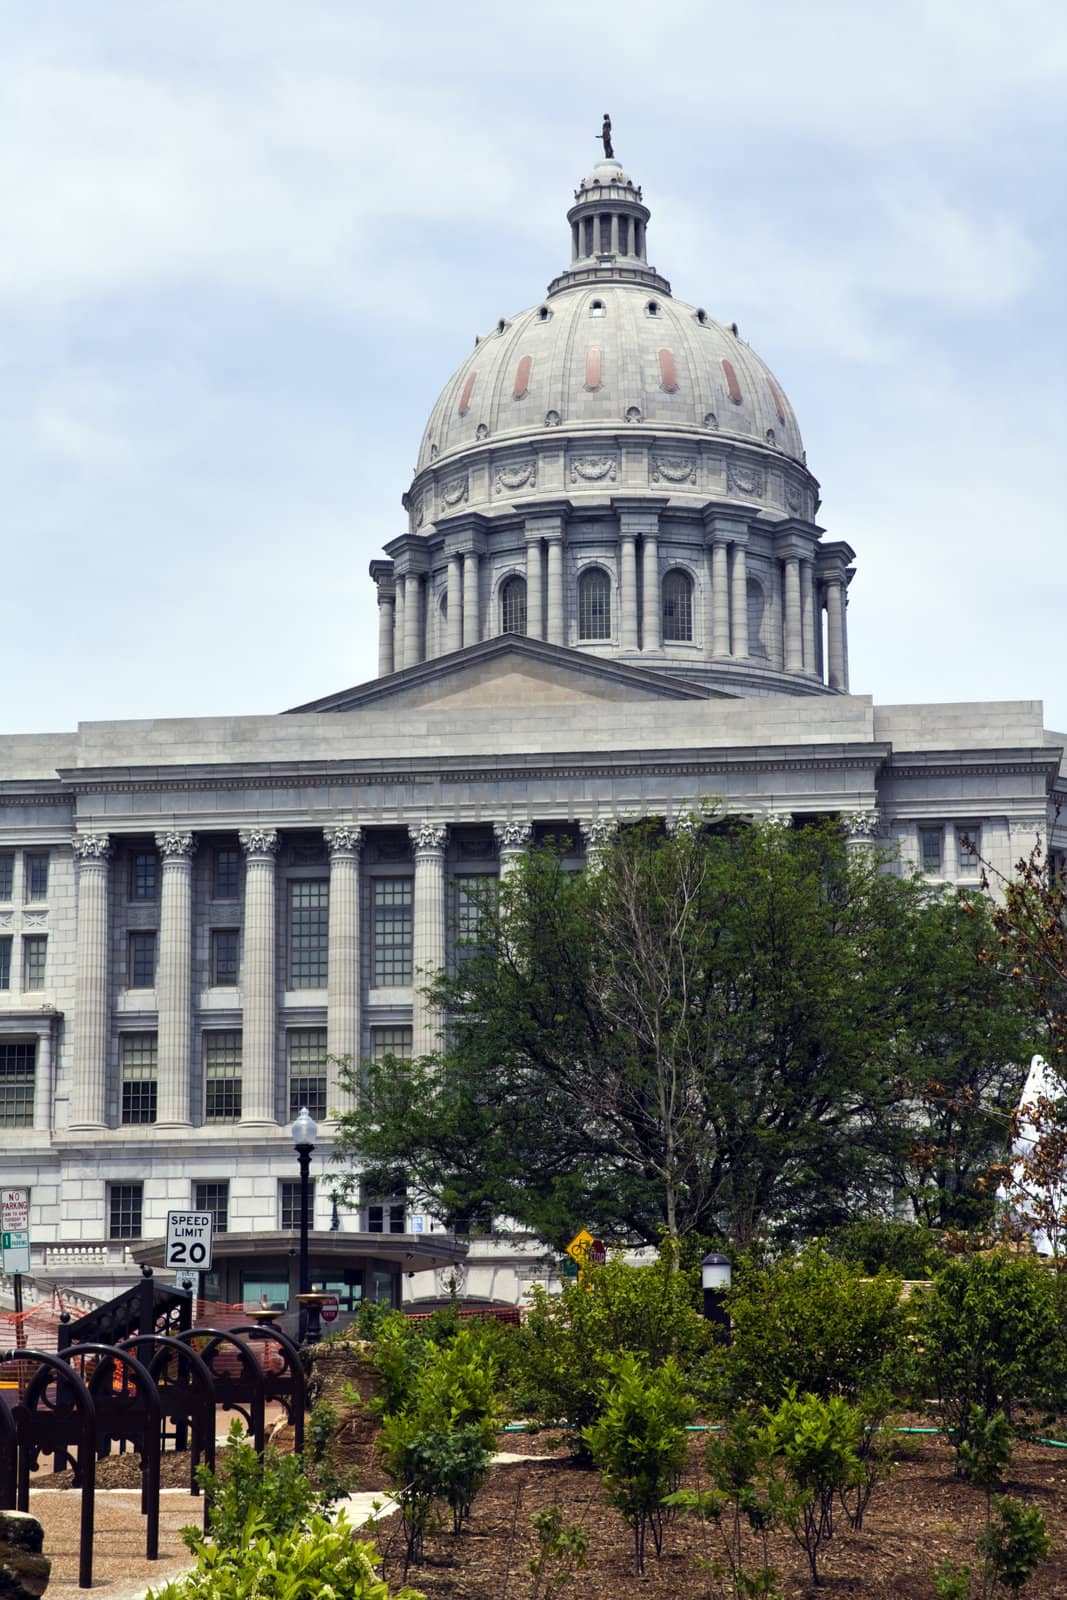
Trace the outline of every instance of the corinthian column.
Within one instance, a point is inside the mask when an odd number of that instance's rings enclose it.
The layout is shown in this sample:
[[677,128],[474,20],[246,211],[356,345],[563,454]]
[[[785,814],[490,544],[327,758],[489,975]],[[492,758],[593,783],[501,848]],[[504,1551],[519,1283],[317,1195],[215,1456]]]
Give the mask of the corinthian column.
[[812,561],[802,558],[800,569],[801,597],[803,672],[813,675],[816,671],[815,621],[814,590]]
[[[353,1069],[358,1068],[360,1053],[359,869],[364,830],[358,827],[339,825],[324,831],[330,862],[328,943],[328,1001],[327,1046],[330,1057],[348,1059]],[[338,1080],[338,1069],[332,1060],[328,1067],[327,1108],[331,1110],[345,1097]]]
[[599,869],[603,852],[614,836],[619,825],[614,818],[598,818],[590,821],[579,823],[579,829],[586,853],[588,870],[594,871]]
[[275,857],[278,845],[278,832],[271,829],[247,829],[238,835],[246,856],[244,944],[242,975],[243,1007],[242,1068],[242,1122],[259,1125],[276,1123],[275,1067],[276,997],[275,960]]
[[82,834],[72,839],[73,852],[78,863],[75,1043],[70,1127],[81,1132],[106,1127],[110,996],[108,949],[108,904],[110,839],[107,834]]
[[643,541],[643,569],[642,650],[661,650],[661,609],[658,555],[658,540],[653,534],[645,534]]
[[157,981],[158,1021],[158,1123],[184,1128],[190,1126],[191,977],[191,870],[194,841],[193,833],[171,832],[157,834],[154,839],[162,861],[159,954]]
[[463,630],[462,641],[464,647],[478,643],[480,638],[479,575],[479,554],[475,551],[468,551],[463,558]]
[[717,539],[713,544],[712,570],[712,652],[715,657],[728,657],[730,652],[728,547],[724,541]]
[[625,532],[620,535],[621,645],[623,650],[634,651],[638,650],[638,618],[636,544],[634,534]]
[[413,1016],[413,1055],[418,1058],[439,1048],[443,1018],[437,1008],[431,1006],[422,990],[436,979],[446,965],[445,858],[448,829],[442,824],[426,823],[408,829],[415,853],[413,951],[414,983]]
[[799,558],[791,556],[785,559],[785,580],[784,584],[785,616],[784,638],[785,671],[799,674],[803,669],[800,564]]
[[547,611],[547,636],[550,643],[564,644],[564,618],[562,552],[562,533],[548,535],[547,544],[548,588]]
[[544,559],[540,537],[527,540],[526,553],[527,595],[527,637],[542,639],[544,635],[543,565]]
[[379,626],[379,653],[378,670],[379,676],[389,675],[394,671],[395,653],[395,591],[381,583],[378,587]]
[[404,623],[405,627],[404,664],[409,667],[419,663],[424,659],[423,642],[421,591],[421,580],[417,574],[409,573],[404,578],[405,599],[404,604]]
[[828,682],[831,689],[842,690],[846,689],[844,645],[844,589],[840,579],[832,579],[827,582],[826,595],[826,605],[828,620]]
[[449,653],[458,650],[462,647],[463,631],[463,556],[457,552],[449,555],[447,573],[447,631],[446,648]]
[[500,878],[505,878],[518,864],[532,840],[533,834],[532,826],[528,821],[512,820],[493,824],[493,831],[500,853]]
[[746,548],[743,543],[735,542],[733,549],[731,608],[731,652],[734,657],[747,657],[749,653],[747,585],[747,559]]

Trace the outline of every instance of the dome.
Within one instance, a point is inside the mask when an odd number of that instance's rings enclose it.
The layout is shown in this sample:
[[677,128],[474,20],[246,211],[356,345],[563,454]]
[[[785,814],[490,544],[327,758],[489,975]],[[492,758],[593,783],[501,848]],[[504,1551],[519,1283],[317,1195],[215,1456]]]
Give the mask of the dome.
[[566,285],[540,304],[502,321],[480,341],[445,387],[429,418],[418,456],[419,471],[436,461],[482,444],[501,446],[556,426],[571,430],[623,430],[638,425],[688,434],[741,439],[802,464],[804,455],[798,424],[781,386],[757,354],[733,331],[703,311],[644,285],[608,281]]

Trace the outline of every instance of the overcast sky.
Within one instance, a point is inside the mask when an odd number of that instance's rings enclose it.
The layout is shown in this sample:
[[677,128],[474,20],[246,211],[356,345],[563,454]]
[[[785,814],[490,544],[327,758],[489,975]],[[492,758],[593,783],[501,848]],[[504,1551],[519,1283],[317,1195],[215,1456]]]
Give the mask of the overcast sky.
[[373,676],[378,618],[367,563],[406,525],[400,504],[432,402],[479,332],[534,302],[570,255],[565,209],[596,155],[601,111],[611,109],[618,153],[652,207],[648,252],[680,297],[739,327],[791,396],[823,495],[822,525],[858,553],[850,607],[851,685],[881,701],[1045,698],[1047,726],[1067,728],[1065,656],[1067,6],[1060,0],[761,0],[625,0],[534,4],[359,0],[36,0],[0,16],[0,447],[3,571],[1,732],[60,730],[87,719],[272,712]]

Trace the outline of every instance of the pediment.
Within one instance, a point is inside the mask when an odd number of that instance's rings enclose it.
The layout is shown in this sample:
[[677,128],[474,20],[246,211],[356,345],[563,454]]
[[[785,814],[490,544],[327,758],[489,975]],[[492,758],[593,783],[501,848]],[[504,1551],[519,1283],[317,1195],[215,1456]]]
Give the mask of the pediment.
[[662,672],[600,659],[580,651],[516,635],[504,635],[291,709],[301,713],[356,711],[373,707],[469,709],[614,701],[702,700],[721,697],[702,685],[687,683]]

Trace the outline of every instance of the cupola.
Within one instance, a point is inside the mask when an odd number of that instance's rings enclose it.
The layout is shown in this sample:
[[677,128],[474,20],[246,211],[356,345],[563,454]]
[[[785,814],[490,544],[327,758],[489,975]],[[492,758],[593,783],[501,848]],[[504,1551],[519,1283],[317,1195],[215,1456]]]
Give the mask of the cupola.
[[571,230],[571,267],[553,280],[548,289],[549,296],[583,284],[614,281],[645,285],[664,295],[670,296],[670,282],[648,265],[646,232],[650,213],[642,200],[642,193],[617,160],[605,157],[581,183],[575,193],[575,202],[567,214]]

